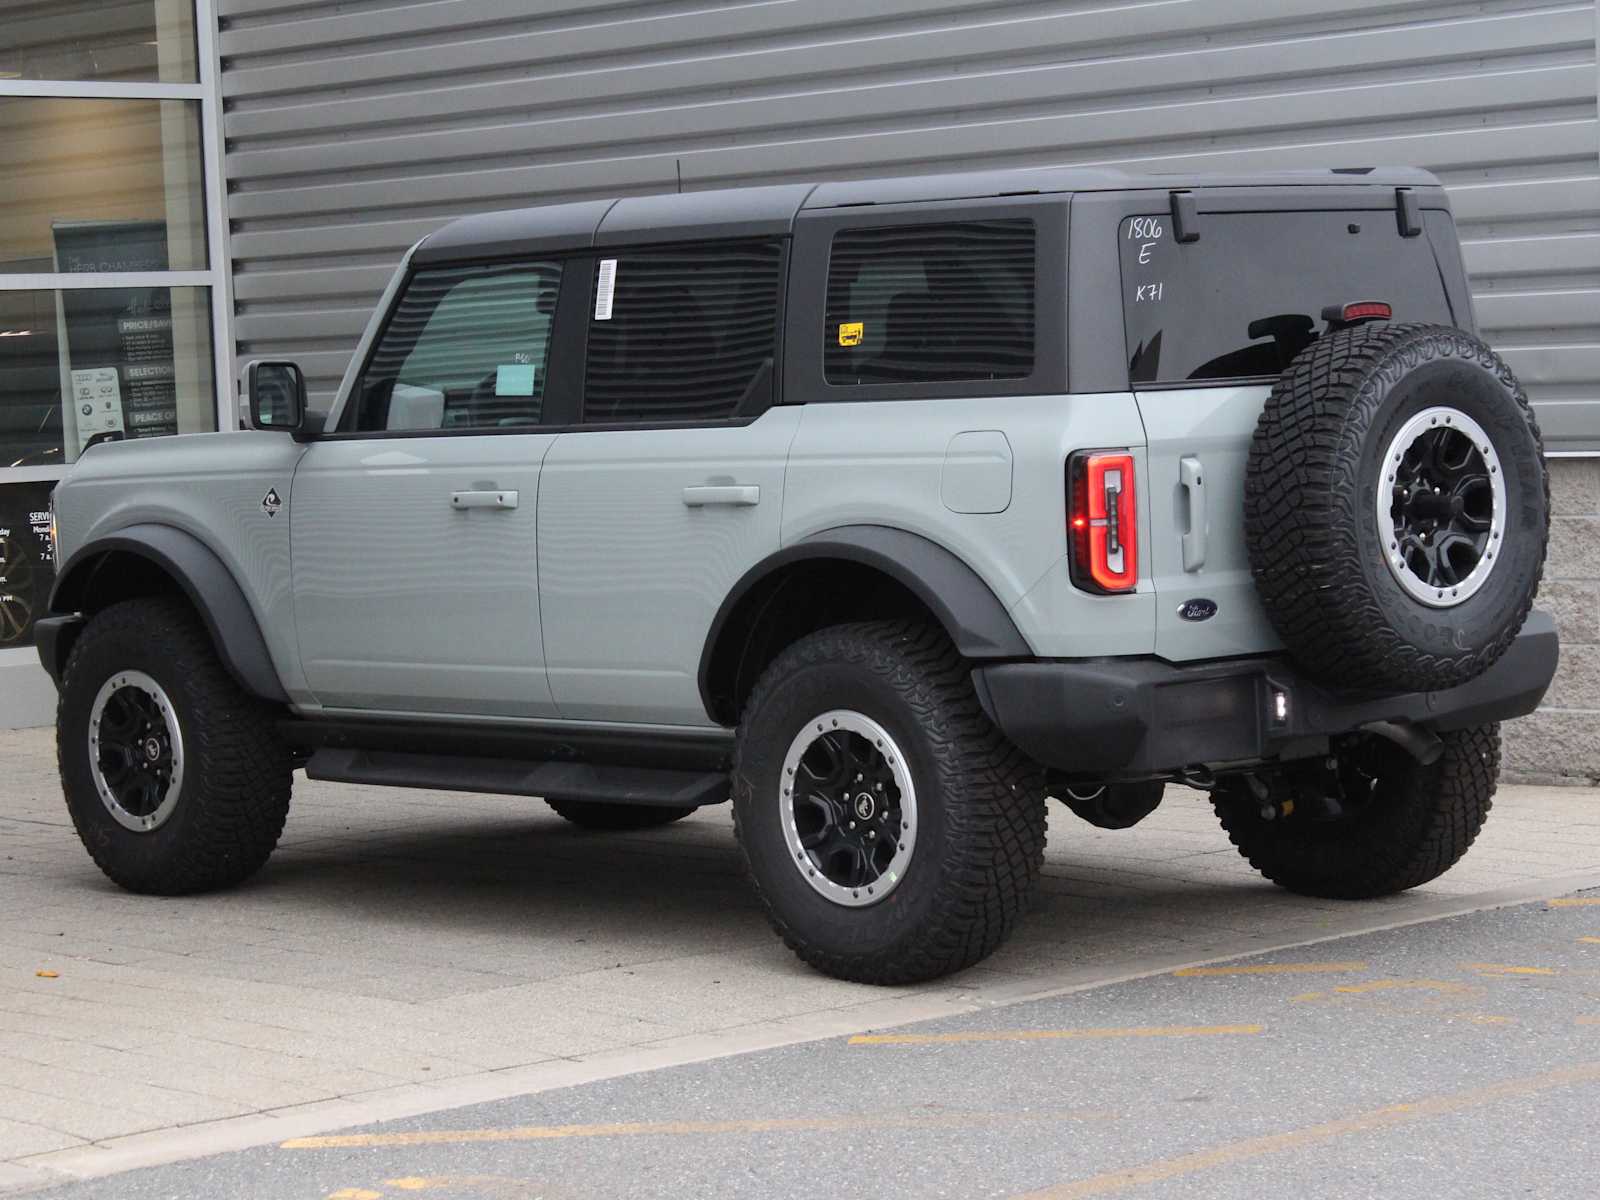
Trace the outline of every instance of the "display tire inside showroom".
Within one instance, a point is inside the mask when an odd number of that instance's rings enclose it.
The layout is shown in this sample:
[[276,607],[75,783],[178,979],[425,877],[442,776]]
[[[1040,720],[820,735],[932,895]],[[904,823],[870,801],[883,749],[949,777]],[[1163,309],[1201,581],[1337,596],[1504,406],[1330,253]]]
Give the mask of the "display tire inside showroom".
[[147,597],[116,603],[93,616],[73,646],[61,684],[58,721],[58,755],[63,789],[73,824],[93,860],[110,879],[131,892],[176,896],[230,886],[248,878],[267,861],[283,830],[290,800],[293,761],[276,734],[272,707],[244,693],[218,659],[205,628],[188,604],[177,597]]
[[582,828],[598,831],[637,831],[665,826],[692,814],[696,808],[573,800],[547,799],[546,803],[556,813],[569,822]]
[[1260,600],[1289,654],[1306,673],[1331,686],[1356,690],[1432,691],[1465,683],[1489,668],[1510,645],[1530,609],[1541,575],[1549,529],[1549,494],[1539,431],[1525,393],[1500,358],[1485,343],[1458,329],[1416,324],[1367,324],[1327,333],[1299,355],[1272,389],[1251,443],[1245,489],[1248,553]]
[[736,753],[733,801],[736,832],[749,872],[774,928],[804,961],[836,978],[896,986],[932,979],[976,963],[998,947],[1022,915],[1043,865],[1046,817],[1043,773],[997,731],[979,707],[967,665],[941,630],[916,621],[885,621],[836,626],[808,635],[782,651],[762,675],[744,709]]
[[1261,793],[1241,776],[1221,780],[1211,794],[1221,824],[1240,853],[1262,875],[1285,889],[1309,896],[1336,899],[1370,899],[1403,891],[1434,880],[1459,861],[1474,841],[1490,810],[1500,763],[1499,725],[1489,725],[1442,733],[1439,758],[1431,764],[1420,763],[1401,746],[1375,734],[1357,734],[1336,742],[1331,773],[1318,759],[1276,776]]

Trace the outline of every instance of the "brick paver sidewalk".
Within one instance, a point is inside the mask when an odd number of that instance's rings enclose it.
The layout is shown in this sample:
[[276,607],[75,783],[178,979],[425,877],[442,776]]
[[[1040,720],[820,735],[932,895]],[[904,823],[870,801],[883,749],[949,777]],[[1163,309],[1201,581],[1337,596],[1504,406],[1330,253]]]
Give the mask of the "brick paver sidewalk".
[[[803,1016],[877,1006],[898,993],[835,982],[802,968],[769,932],[743,880],[726,808],[712,809],[664,830],[641,835],[589,834],[565,825],[538,801],[314,784],[300,778],[283,846],[258,880],[230,893],[175,900],[128,896],[105,881],[78,846],[59,797],[50,732],[0,732],[0,1159],[49,1164],[51,1154],[127,1135],[425,1084]],[[1164,956],[1191,961],[1423,915],[1441,899],[1600,871],[1600,791],[1508,787],[1473,853],[1440,882],[1402,897],[1363,906],[1313,901],[1286,895],[1259,880],[1229,846],[1200,794],[1174,788],[1162,810],[1134,831],[1098,832],[1053,804],[1044,893],[1017,938],[981,968],[922,990],[924,996],[1004,998],[1134,969]]]

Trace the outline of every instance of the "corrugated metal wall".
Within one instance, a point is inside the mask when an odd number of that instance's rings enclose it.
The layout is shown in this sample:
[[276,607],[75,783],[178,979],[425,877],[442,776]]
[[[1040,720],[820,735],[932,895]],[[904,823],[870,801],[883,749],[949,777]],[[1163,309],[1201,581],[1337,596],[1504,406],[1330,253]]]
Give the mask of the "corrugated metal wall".
[[218,0],[239,354],[296,356],[319,393],[332,389],[374,301],[403,247],[456,213],[587,196],[670,190],[749,181],[909,172],[963,165],[1114,163],[1162,169],[1411,163],[1433,168],[1451,188],[1484,327],[1537,397],[1552,447],[1600,449],[1600,125],[1597,121],[1596,2],[1340,0],[1058,0],[984,4],[966,0],[659,0],[431,0],[421,3]]

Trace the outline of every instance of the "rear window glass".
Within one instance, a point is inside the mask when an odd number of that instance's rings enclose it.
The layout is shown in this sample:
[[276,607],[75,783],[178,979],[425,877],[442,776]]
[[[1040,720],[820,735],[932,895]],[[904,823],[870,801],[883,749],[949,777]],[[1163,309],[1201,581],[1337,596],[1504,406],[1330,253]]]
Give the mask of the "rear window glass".
[[823,354],[825,378],[832,385],[1016,379],[1028,377],[1033,371],[1035,230],[1029,220],[995,220],[921,225],[898,225],[842,230],[833,239],[829,264]]
[[1168,213],[1126,218],[1118,229],[1130,380],[1132,385],[1272,378],[1328,327],[1320,315],[1327,306],[1367,300],[1390,303],[1395,320],[1453,324],[1445,289],[1427,237],[1401,238],[1391,211],[1202,214],[1197,242],[1175,242]]

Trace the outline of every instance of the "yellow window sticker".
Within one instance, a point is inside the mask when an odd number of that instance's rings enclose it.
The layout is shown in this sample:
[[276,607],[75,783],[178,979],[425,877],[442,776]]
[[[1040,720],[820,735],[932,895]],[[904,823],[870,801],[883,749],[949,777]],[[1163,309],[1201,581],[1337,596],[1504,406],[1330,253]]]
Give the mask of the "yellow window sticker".
[[851,347],[859,345],[863,341],[864,327],[864,322],[845,322],[838,325],[838,342],[841,347]]

